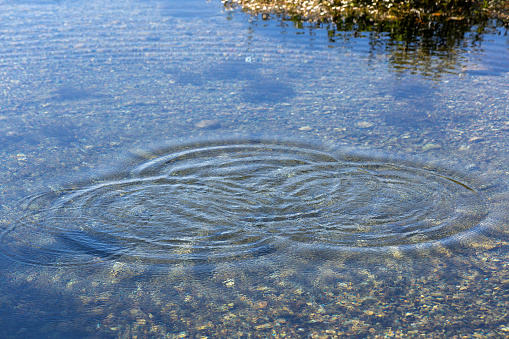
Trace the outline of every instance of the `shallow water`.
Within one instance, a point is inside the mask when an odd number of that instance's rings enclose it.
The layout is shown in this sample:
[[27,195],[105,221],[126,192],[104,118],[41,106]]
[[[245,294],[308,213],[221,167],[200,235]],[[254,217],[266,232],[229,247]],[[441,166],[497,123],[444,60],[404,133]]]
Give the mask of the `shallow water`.
[[379,255],[397,252],[417,252],[429,247],[449,246],[460,238],[464,242],[484,231],[488,209],[479,188],[468,182],[464,175],[434,168],[425,164],[413,164],[379,156],[355,155],[288,142],[253,139],[188,143],[158,150],[156,154],[109,178],[75,188],[27,197],[22,204],[26,212],[3,235],[3,243],[8,246],[5,255],[20,262],[38,265],[81,265],[100,258],[164,265],[191,262],[242,262],[251,266],[253,257],[269,254],[276,257],[286,257],[289,253],[328,252],[329,260],[350,252],[362,255]]
[[337,31],[332,39],[326,28],[298,28],[277,19],[263,20],[238,12],[225,12],[220,2],[139,1],[116,3],[97,1],[30,1],[0,2],[0,72],[2,77],[0,97],[1,208],[0,267],[2,278],[0,336],[8,338],[126,337],[403,337],[504,336],[509,330],[507,317],[508,201],[509,62],[507,32],[499,26],[480,33],[476,26],[443,51],[428,41],[426,58],[417,43],[401,54],[401,44],[388,33],[374,34]]

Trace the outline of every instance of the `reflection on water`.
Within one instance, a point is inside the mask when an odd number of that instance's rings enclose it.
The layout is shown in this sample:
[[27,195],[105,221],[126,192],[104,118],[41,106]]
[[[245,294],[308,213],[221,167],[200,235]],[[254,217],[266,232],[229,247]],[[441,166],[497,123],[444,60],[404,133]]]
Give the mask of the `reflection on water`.
[[[227,13],[220,1],[189,0],[109,1],[0,1],[0,277],[0,338],[98,338],[409,337],[503,337],[508,333],[509,239],[508,197],[509,137],[506,31],[473,26],[462,41],[461,34],[451,33],[453,49],[442,49],[434,42],[441,27],[432,26],[429,51],[424,48],[420,27],[408,44],[408,53],[423,53],[422,63],[405,63],[405,72],[395,72],[391,43],[401,50],[407,42],[389,31],[336,30],[331,36],[320,27],[294,28],[293,23],[279,20],[257,20],[241,12]],[[443,58],[458,65],[423,77],[443,51]]]
[[331,46],[354,45],[359,38],[367,39],[369,54],[373,57],[388,54],[390,67],[397,73],[418,73],[430,77],[439,77],[446,72],[458,73],[460,71],[483,71],[492,74],[509,71],[506,63],[474,67],[465,64],[465,55],[470,50],[481,50],[485,35],[495,34],[507,36],[508,19],[506,6],[495,1],[487,2],[483,5],[475,2],[433,1],[427,2],[410,2],[406,5],[398,1],[376,1],[372,2],[344,1],[329,2],[301,1],[281,2],[242,0],[224,1],[225,9],[234,11],[240,8],[243,11],[252,14],[251,21],[254,26],[267,27],[273,25],[275,20],[282,29],[298,29],[300,34],[318,35]]

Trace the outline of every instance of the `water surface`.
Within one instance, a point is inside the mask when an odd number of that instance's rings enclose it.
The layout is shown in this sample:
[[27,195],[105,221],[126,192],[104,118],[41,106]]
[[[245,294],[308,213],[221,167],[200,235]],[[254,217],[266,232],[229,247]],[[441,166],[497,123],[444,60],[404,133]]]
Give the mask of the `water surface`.
[[507,331],[508,242],[507,193],[509,98],[506,30],[500,26],[480,31],[478,27],[468,27],[444,50],[417,42],[401,54],[402,43],[386,31],[370,35],[361,29],[337,28],[332,37],[327,28],[294,25],[276,18],[265,20],[225,10],[220,2],[131,1],[114,3],[99,1],[17,1],[0,3],[0,70],[2,77],[0,97],[1,215],[0,269],[2,276],[0,331],[2,337],[265,337],[271,335],[293,337],[403,337],[504,336]]

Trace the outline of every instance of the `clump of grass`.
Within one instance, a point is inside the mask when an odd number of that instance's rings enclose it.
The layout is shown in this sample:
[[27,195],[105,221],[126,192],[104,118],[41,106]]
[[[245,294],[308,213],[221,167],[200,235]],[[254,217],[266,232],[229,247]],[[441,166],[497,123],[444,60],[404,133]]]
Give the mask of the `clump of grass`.
[[417,21],[426,22],[434,21],[438,17],[456,21],[463,20],[478,16],[495,18],[509,26],[509,2],[505,0],[223,0],[225,7],[231,9],[240,7],[244,11],[254,14],[260,14],[265,15],[276,14],[284,17],[313,22],[334,21],[339,17],[354,17],[365,16],[376,22],[388,20],[399,19],[410,16],[415,17]]

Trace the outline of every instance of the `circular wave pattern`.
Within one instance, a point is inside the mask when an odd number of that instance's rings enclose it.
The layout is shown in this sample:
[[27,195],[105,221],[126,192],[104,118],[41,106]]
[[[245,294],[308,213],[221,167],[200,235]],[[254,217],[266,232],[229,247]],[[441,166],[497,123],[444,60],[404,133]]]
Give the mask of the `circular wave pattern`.
[[448,241],[474,229],[487,216],[487,208],[479,194],[462,179],[426,167],[384,159],[348,155],[296,143],[253,140],[237,140],[226,142],[205,142],[172,147],[131,167],[128,171],[112,180],[103,180],[87,186],[29,198],[25,203],[27,212],[15,226],[3,233],[2,241],[8,245],[10,256],[22,262],[73,264],[87,263],[91,260],[118,258],[151,262],[219,261],[279,254],[307,249],[324,249],[342,252],[380,251],[397,248],[411,249]]

